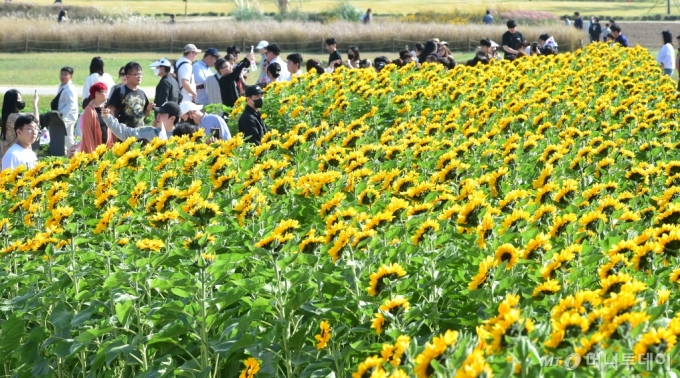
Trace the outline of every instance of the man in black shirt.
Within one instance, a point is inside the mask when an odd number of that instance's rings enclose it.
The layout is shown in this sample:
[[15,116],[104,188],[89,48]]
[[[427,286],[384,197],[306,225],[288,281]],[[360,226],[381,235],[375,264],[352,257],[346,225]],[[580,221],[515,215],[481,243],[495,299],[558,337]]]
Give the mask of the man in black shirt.
[[127,80],[125,85],[117,88],[112,93],[108,103],[108,108],[120,123],[132,128],[140,127],[144,126],[144,118],[149,115],[150,111],[155,107],[155,103],[150,103],[145,93],[140,87],[142,79],[142,67],[136,62],[129,62],[125,67],[125,72]]
[[516,30],[516,22],[513,20],[509,20],[507,23],[508,31],[503,34],[501,44],[503,48],[504,52],[504,59],[515,59],[519,52],[520,46],[525,40],[521,33]]
[[155,75],[161,77],[160,81],[156,87],[155,96],[155,102],[162,105],[169,101],[176,103],[180,103],[179,99],[180,89],[177,80],[172,75],[172,64],[168,59],[164,58],[155,62],[150,65],[153,68]]
[[340,54],[337,50],[337,46],[335,38],[331,37],[327,38],[325,42],[327,47],[327,51],[330,53],[329,60],[329,67],[334,67],[334,63],[338,62],[342,63],[342,58]]
[[259,109],[261,109],[263,105],[263,90],[257,85],[247,87],[245,94],[247,105],[238,122],[239,132],[243,133],[247,141],[256,145],[260,145],[262,137],[267,133],[267,128],[262,119]]
[[225,65],[220,70],[221,78],[218,80],[222,102],[225,106],[232,107],[240,96],[238,88],[238,83],[240,79],[241,72],[251,65],[250,61],[254,59],[254,55],[251,53],[246,56],[243,60],[234,66],[228,62],[224,63]]

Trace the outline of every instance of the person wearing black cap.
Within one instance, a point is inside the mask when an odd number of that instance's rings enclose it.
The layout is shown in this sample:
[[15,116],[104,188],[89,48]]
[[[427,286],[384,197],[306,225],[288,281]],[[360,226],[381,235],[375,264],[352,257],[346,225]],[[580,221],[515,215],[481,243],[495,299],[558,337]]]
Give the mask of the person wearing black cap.
[[[281,51],[280,47],[276,44],[270,44],[265,48],[266,52],[267,66],[275,62],[280,65],[280,72],[279,81],[288,81],[290,74],[287,69],[287,64],[279,56]],[[269,78],[265,76],[264,80],[267,84],[269,82]]]
[[214,75],[211,69],[215,64],[217,60],[221,57],[217,49],[212,47],[205,50],[203,59],[194,63],[192,67],[196,86],[197,97],[195,103],[202,105],[209,105],[209,100],[206,88],[206,82],[207,78]]
[[484,64],[488,64],[492,57],[491,41],[487,38],[485,38],[480,41],[480,45],[478,50],[476,53],[475,57],[467,62],[467,66],[474,66],[479,63]]
[[254,54],[250,53],[240,62],[233,67],[230,62],[225,62],[220,71],[222,75],[219,80],[220,94],[221,94],[222,102],[225,106],[233,107],[236,101],[240,96],[238,85],[242,71],[246,68],[250,66],[250,61],[254,58]]
[[119,140],[124,141],[132,136],[138,139],[150,141],[160,135],[162,131],[160,127],[164,127],[166,134],[170,137],[176,124],[178,123],[180,116],[180,108],[177,103],[168,101],[161,106],[154,109],[157,115],[152,126],[144,126],[135,128],[131,128],[121,123],[114,117],[110,113],[106,115],[102,114],[104,120],[109,129]]
[[255,85],[247,88],[245,94],[247,105],[238,122],[239,132],[243,133],[247,141],[256,145],[260,145],[262,137],[267,133],[267,128],[262,119],[260,111],[263,105],[264,94],[260,86]]
[[502,45],[504,52],[504,59],[515,59],[519,51],[521,45],[525,40],[521,33],[516,30],[516,22],[513,20],[508,20],[507,25],[508,31],[502,35]]

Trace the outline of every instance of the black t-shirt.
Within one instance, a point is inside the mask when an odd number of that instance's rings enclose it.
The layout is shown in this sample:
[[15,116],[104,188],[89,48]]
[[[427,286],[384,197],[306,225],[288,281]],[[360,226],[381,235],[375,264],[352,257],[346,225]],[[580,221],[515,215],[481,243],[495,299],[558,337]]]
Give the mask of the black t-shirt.
[[[515,50],[520,51],[520,44],[525,41],[521,33],[517,31],[514,34],[509,32],[504,33],[502,37],[502,41],[501,46],[507,46]],[[509,54],[510,55],[515,55],[505,52],[503,57],[507,58]]]
[[[112,106],[116,108],[116,116],[119,122],[133,128],[144,126],[145,111],[149,104],[149,101],[144,91],[138,88],[137,90],[132,90],[125,86],[120,86],[115,89],[110,98],[108,105]],[[123,91],[123,95],[121,95],[121,91]]]
[[337,50],[330,54],[329,59],[329,67],[331,63],[339,59],[342,64],[342,57],[338,51]]

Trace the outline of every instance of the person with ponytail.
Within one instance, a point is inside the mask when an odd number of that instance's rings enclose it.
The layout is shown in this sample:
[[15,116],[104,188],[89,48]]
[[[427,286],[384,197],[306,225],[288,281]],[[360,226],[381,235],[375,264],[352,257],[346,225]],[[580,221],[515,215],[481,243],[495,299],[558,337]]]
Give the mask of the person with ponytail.
[[[14,125],[16,120],[22,115],[26,115],[31,113],[22,113],[26,105],[22,98],[21,93],[15,89],[10,89],[4,95],[1,116],[1,127],[0,136],[2,143],[0,143],[0,155],[4,156],[7,151],[16,141],[16,135],[14,131]],[[36,94],[33,99],[33,113],[32,113],[36,120],[40,119],[38,108],[39,96]]]

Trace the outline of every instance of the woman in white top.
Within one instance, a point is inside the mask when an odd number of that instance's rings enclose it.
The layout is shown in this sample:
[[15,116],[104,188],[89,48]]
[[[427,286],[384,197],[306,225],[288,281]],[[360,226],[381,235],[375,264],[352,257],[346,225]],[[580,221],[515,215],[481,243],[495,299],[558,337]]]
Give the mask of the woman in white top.
[[659,52],[657,56],[657,61],[660,65],[666,75],[671,76],[675,68],[675,52],[674,48],[672,44],[672,34],[668,31],[663,31],[662,34],[664,44]]
[[[92,59],[90,66],[90,76],[86,77],[85,83],[83,87],[83,102],[85,105],[87,97],[89,99],[89,90],[92,85],[98,82],[103,82],[107,87],[110,92],[115,85],[115,82],[109,74],[104,72],[104,62],[102,58],[97,56]],[[109,92],[107,92],[107,97],[108,99]],[[84,109],[87,105],[83,106]]]

